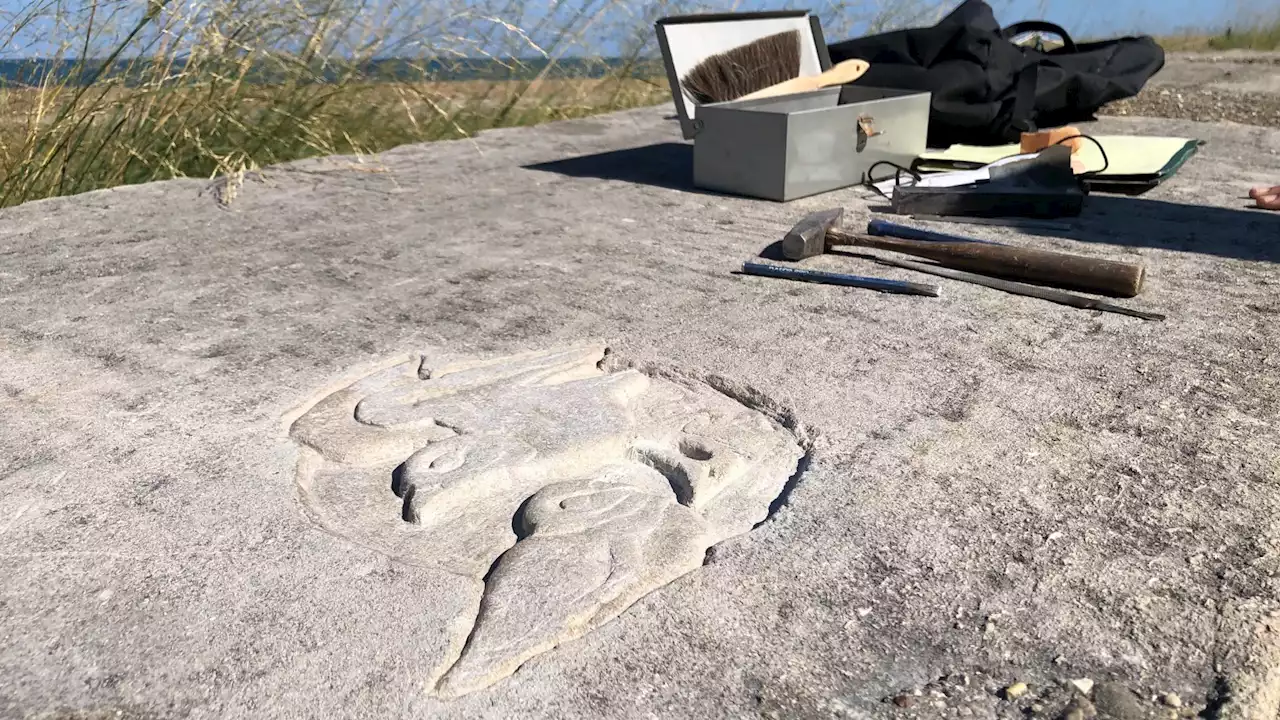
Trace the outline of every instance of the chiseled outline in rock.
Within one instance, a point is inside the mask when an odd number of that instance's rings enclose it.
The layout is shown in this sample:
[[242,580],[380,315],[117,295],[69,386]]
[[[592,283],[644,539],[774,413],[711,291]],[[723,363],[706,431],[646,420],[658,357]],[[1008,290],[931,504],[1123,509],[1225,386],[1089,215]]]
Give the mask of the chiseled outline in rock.
[[524,662],[617,617],[638,599],[702,565],[707,549],[760,523],[795,472],[804,453],[793,434],[762,413],[704,384],[627,368],[605,371],[605,345],[595,344],[481,360],[436,364],[418,355],[404,355],[371,364],[330,385],[285,419],[288,436],[300,447],[296,482],[308,516],[332,533],[411,565],[438,569],[472,581],[474,614],[451,623],[448,656],[426,682],[442,697],[454,697],[484,688],[515,672]]

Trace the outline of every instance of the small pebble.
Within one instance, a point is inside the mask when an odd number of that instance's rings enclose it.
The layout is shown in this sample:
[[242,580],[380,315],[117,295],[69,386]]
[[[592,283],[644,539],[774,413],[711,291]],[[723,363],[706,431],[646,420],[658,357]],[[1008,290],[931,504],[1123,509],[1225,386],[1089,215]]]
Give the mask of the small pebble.
[[1028,690],[1028,685],[1024,682],[1017,682],[1006,687],[1003,691],[1004,697],[1011,700],[1016,699],[1024,695]]
[[1064,720],[1093,720],[1098,717],[1098,712],[1094,705],[1086,698],[1082,696],[1076,696],[1069,704],[1063,716]]
[[1124,685],[1120,683],[1108,682],[1096,684],[1093,695],[1098,714],[1116,720],[1139,720],[1148,716],[1142,700]]
[[1174,693],[1167,693],[1162,697],[1162,702],[1169,707],[1174,708],[1181,708],[1183,703],[1180,697]]
[[1088,678],[1080,678],[1069,681],[1069,684],[1082,694],[1087,696],[1092,692],[1094,685],[1094,681]]

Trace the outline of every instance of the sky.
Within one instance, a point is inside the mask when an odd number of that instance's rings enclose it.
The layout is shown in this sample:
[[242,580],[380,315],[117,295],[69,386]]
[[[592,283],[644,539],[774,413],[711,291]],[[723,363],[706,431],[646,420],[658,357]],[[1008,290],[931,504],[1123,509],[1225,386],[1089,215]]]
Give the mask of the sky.
[[[1004,26],[1023,20],[1046,20],[1061,25],[1074,36],[1114,36],[1131,32],[1151,34],[1172,34],[1187,29],[1201,29],[1222,27],[1246,17],[1280,10],[1280,0],[987,0],[996,11],[997,18]],[[750,4],[765,7],[806,7],[805,4],[770,2],[760,0]],[[951,0],[936,4],[948,10],[959,4],[959,0]],[[816,8],[824,3],[819,1],[810,4]],[[883,3],[867,2],[873,6]]]
[[1186,29],[1212,28],[1230,23],[1254,10],[1250,7],[1263,8],[1263,2],[1239,3],[1227,0],[1112,0],[1105,2],[1094,0],[1058,1],[1043,2],[1039,0],[988,0],[996,10],[998,19],[1006,25],[1025,19],[1044,19],[1062,26],[1074,35],[1108,36],[1137,31],[1149,34],[1170,34]]
[[[1171,34],[1186,30],[1218,29],[1239,22],[1241,18],[1268,13],[1280,18],[1280,0],[1074,0],[988,0],[1003,25],[1022,20],[1043,19],[1062,25],[1076,38],[1101,38],[1130,33]],[[851,8],[851,16],[872,16],[878,9],[902,2],[946,12],[961,0],[798,0],[548,0],[525,0],[520,25],[531,28],[539,17],[551,11],[557,17],[571,17],[577,8],[612,5],[613,22],[591,28],[589,54],[620,54],[622,42],[601,33],[622,34],[622,27],[641,34],[651,44],[652,27],[641,18],[667,8],[679,8],[696,4],[725,8],[733,6],[740,10],[777,9],[810,9],[825,16],[824,10],[838,4]],[[57,43],[39,22],[28,27],[16,41],[0,48],[0,59],[15,59],[51,55]],[[41,0],[0,0],[0,36],[4,36],[21,9]],[[505,5],[508,0],[412,0],[441,8],[477,8]],[[842,27],[825,27],[828,42],[836,42],[866,31],[864,26],[846,24]],[[118,8],[139,7],[128,0],[96,0]],[[261,7],[290,0],[262,0],[253,4]],[[67,5],[87,7],[92,0],[78,0]],[[381,0],[401,4],[410,0]]]
[[[1168,35],[1189,31],[1215,31],[1238,23],[1243,19],[1266,15],[1273,19],[1280,19],[1280,0],[986,0],[995,11],[998,20],[1004,27],[1023,20],[1046,20],[1062,26],[1076,39],[1098,39],[1130,34]],[[880,8],[903,2],[934,8],[936,18],[960,4],[960,0],[815,0],[794,0],[790,2],[775,0],[725,0],[743,10],[766,9],[809,9],[825,17],[824,9],[834,6],[850,7],[855,15],[870,16]],[[865,32],[865,26],[830,30],[824,22],[826,41],[833,43]]]

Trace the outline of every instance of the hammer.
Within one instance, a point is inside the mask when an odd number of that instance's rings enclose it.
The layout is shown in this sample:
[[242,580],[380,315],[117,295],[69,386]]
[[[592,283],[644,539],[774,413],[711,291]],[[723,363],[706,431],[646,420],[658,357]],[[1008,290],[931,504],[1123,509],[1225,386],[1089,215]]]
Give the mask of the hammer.
[[859,246],[897,252],[932,259],[944,267],[1117,297],[1134,297],[1141,289],[1145,273],[1144,266],[1037,249],[977,242],[924,241],[850,233],[842,230],[843,207],[808,214],[782,240],[782,255],[789,260],[798,260],[822,254],[834,245]]

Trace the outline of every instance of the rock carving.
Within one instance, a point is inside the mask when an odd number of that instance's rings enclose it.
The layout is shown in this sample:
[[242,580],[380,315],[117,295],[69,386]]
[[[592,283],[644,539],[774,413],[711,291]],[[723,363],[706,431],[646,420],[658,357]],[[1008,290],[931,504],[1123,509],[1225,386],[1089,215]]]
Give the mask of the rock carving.
[[604,371],[605,347],[596,345],[435,366],[417,355],[392,364],[325,395],[297,415],[288,432],[301,447],[297,479],[307,512],[327,530],[409,564],[437,568],[472,581],[475,615],[456,621],[448,658],[427,682],[439,696],[452,697],[481,689],[515,672],[521,664],[618,616],[641,597],[702,565],[707,549],[760,523],[795,471],[803,451],[792,434],[765,415],[703,384],[649,376],[634,369]]

